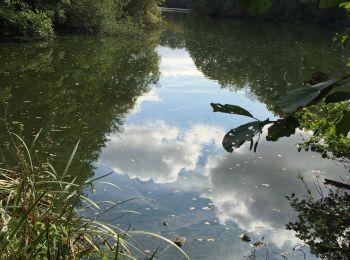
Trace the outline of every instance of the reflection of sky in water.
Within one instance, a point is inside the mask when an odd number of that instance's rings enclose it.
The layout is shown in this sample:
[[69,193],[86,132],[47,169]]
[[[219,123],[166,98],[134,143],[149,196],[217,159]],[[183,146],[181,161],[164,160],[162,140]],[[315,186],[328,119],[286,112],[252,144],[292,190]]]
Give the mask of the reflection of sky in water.
[[[244,92],[233,93],[223,89],[215,82],[207,79],[196,68],[188,53],[184,50],[173,50],[159,46],[158,51],[161,57],[160,69],[162,74],[159,87],[155,87],[147,94],[139,99],[134,110],[127,119],[122,134],[111,136],[102,153],[97,173],[105,173],[108,167],[119,173],[106,179],[122,187],[122,191],[98,184],[96,193],[90,196],[97,200],[124,200],[129,198],[147,196],[157,201],[137,200],[125,204],[122,208],[139,211],[141,215],[124,213],[118,209],[106,217],[126,227],[131,223],[133,229],[140,229],[160,233],[173,240],[178,235],[188,238],[184,248],[194,259],[240,259],[249,254],[249,244],[242,243],[238,235],[248,232],[256,241],[264,236],[266,242],[270,244],[270,258],[274,259],[273,251],[285,251],[289,259],[304,259],[301,252],[291,250],[300,242],[283,227],[293,216],[293,212],[284,196],[296,192],[303,193],[305,189],[296,177],[300,174],[304,175],[306,182],[313,182],[313,171],[320,169],[323,175],[333,175],[334,171],[346,175],[345,169],[341,168],[313,153],[298,153],[294,145],[300,140],[300,133],[293,137],[276,143],[261,141],[257,153],[251,153],[246,145],[231,154],[225,153],[221,145],[221,140],[227,131],[249,121],[247,118],[222,114],[214,114],[210,106],[211,102],[236,104],[246,108],[260,119],[274,118],[264,105],[248,98]],[[171,249],[160,253],[160,259],[176,259],[175,252]],[[155,249],[158,244],[149,244],[150,249]],[[164,227],[163,221],[169,225]],[[265,251],[259,254],[266,255]]]

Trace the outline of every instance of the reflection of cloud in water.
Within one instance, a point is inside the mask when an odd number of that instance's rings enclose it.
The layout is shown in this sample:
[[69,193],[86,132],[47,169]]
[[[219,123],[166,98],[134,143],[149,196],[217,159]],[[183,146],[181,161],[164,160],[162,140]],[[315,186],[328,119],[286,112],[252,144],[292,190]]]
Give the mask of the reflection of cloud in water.
[[[318,154],[310,153],[299,153],[292,145],[298,142],[296,136],[288,139],[285,138],[278,142],[261,142],[259,149],[260,153],[255,154],[248,150],[247,146],[240,148],[237,153],[229,154],[225,156],[210,156],[205,168],[206,173],[209,177],[212,191],[210,195],[214,204],[217,208],[217,217],[222,224],[232,221],[236,223],[242,229],[249,231],[260,230],[258,228],[283,230],[286,224],[296,216],[285,197],[294,192],[298,194],[305,194],[305,188],[297,177],[299,174],[303,174],[306,182],[313,186],[314,175],[311,173],[315,169],[321,169],[327,172],[333,173],[338,171],[345,173],[343,169],[334,165],[328,160],[322,160]],[[278,234],[272,235],[271,239],[277,246],[281,247],[286,243],[295,242],[298,240],[286,230],[283,237]]]
[[135,114],[140,112],[141,111],[141,107],[144,102],[160,102],[161,100],[158,94],[156,94],[154,90],[151,90],[151,91],[139,97],[136,102],[135,106],[132,112]]
[[186,50],[172,50],[169,48],[163,47],[159,47],[157,51],[161,53],[161,61],[160,65],[162,77],[169,77],[192,76],[196,76],[203,77],[203,74],[198,70],[189,54]]
[[125,130],[121,136],[112,136],[101,156],[101,161],[105,163],[118,173],[126,174],[132,178],[138,178],[143,181],[152,180],[157,183],[171,183],[176,181],[180,172],[183,170],[189,171],[194,170],[201,155],[203,145],[215,143],[218,147],[222,144],[216,142],[224,135],[223,130],[214,127],[202,125],[195,125],[189,131],[182,132],[177,128],[166,125],[164,121],[140,126],[132,125],[125,126]]

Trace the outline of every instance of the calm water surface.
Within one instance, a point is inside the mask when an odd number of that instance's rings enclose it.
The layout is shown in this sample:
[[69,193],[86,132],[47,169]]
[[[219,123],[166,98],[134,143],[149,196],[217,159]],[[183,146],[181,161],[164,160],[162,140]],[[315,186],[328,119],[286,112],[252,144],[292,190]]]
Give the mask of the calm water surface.
[[[11,130],[21,134],[29,143],[41,128],[37,156],[50,161],[61,170],[76,142],[82,140],[70,173],[81,181],[113,171],[114,173],[95,185],[94,190],[84,190],[92,200],[117,202],[133,198],[144,198],[126,202],[103,216],[94,216],[125,229],[152,231],[173,240],[178,236],[187,237],[183,249],[194,259],[242,259],[250,255],[251,245],[241,240],[240,235],[248,234],[254,242],[263,240],[268,246],[256,252],[256,258],[282,259],[281,253],[289,259],[305,259],[313,259],[306,247],[302,247],[303,252],[292,249],[303,245],[285,225],[297,217],[284,196],[294,193],[305,194],[305,187],[297,177],[303,175],[306,183],[313,185],[316,173],[334,179],[349,178],[349,173],[344,167],[315,153],[298,152],[296,145],[308,134],[299,131],[291,138],[283,138],[276,142],[267,142],[263,133],[256,153],[249,150],[248,144],[230,154],[222,148],[222,139],[229,130],[251,120],[245,117],[213,113],[210,103],[236,104],[244,107],[261,120],[278,118],[279,114],[274,108],[275,98],[309,78],[312,72],[324,71],[335,77],[346,73],[345,63],[350,53],[335,48],[331,41],[332,33],[316,27],[304,28],[266,23],[220,19],[196,18],[180,15],[170,15],[165,30],[141,39],[105,38],[71,35],[60,36],[49,42],[0,42],[1,116],[7,120]],[[159,249],[157,254],[160,259],[182,259],[177,251],[158,240],[141,237],[137,237],[146,253]],[[0,135],[2,148],[8,143],[7,131],[3,125]],[[103,182],[113,182],[119,189]]]

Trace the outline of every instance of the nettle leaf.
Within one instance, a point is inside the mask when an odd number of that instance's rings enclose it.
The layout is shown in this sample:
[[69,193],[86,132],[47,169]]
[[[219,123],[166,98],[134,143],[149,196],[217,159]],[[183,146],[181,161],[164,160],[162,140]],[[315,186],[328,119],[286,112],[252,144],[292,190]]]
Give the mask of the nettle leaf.
[[347,136],[350,131],[350,111],[345,111],[343,116],[341,120],[337,123],[335,129],[337,134],[344,134],[342,135]]
[[269,11],[272,6],[272,0],[241,0],[241,3],[250,15],[257,15],[265,13]]
[[262,128],[267,124],[270,123],[269,119],[268,119],[264,121],[256,121],[245,124],[238,127],[229,131],[225,136],[223,139],[222,143],[225,150],[231,153],[236,149],[240,147],[247,141],[251,141],[254,137],[257,134],[262,132]]
[[343,2],[345,1],[343,0],[321,0],[319,4],[319,8],[324,9],[330,8],[337,7]]
[[305,107],[311,104],[315,101],[322,98],[330,90],[337,84],[337,80],[328,80],[312,86],[306,86],[293,90],[289,92],[285,95],[280,97],[276,102],[277,108],[286,113],[292,113],[302,107]]
[[286,117],[288,118],[277,120],[273,125],[268,128],[268,133],[266,137],[267,142],[268,141],[277,141],[279,138],[284,137],[288,137],[294,134],[295,134],[295,130],[300,126],[299,121],[293,116]]
[[213,112],[219,112],[232,114],[241,115],[249,117],[254,118],[254,117],[251,113],[244,109],[240,107],[239,106],[226,104],[224,105],[216,103],[211,103],[212,109],[213,107]]
[[332,103],[336,103],[348,100],[350,100],[350,92],[340,91],[342,92],[337,92],[333,93],[326,97],[325,102],[327,104]]

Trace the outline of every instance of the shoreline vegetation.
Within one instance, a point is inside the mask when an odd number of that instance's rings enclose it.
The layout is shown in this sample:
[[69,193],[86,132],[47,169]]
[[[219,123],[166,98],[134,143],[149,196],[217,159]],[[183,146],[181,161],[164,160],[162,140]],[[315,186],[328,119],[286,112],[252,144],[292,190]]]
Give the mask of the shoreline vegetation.
[[160,0],[105,0],[101,1],[79,0],[71,1],[73,0],[46,1],[38,0],[5,0],[0,2],[0,36],[24,36],[30,38],[49,38],[59,31],[80,31],[88,33],[113,35],[123,33],[141,32],[145,30],[159,27],[162,23],[161,13],[159,8]]
[[337,25],[347,24],[347,14],[346,9],[338,8],[338,4],[342,1],[330,0],[308,0],[304,1],[300,0],[244,0],[225,0],[221,1],[201,0],[165,0],[162,5],[163,7],[174,8],[181,8],[190,9],[193,14],[208,16],[220,16],[253,19],[260,19],[278,22],[284,21],[305,22],[309,22],[323,24],[327,24],[329,23]]
[[[97,217],[91,217],[84,212],[91,211],[96,216],[102,216],[115,207],[119,207],[123,202],[116,203],[110,202],[111,206],[107,208],[103,207],[103,202],[94,202],[84,195],[84,189],[89,188],[93,189],[95,182],[113,173],[113,172],[82,182],[69,176],[70,167],[79,147],[79,141],[75,146],[62,173],[57,171],[51,163],[40,160],[35,145],[41,131],[40,130],[29,147],[18,134],[9,132],[11,142],[9,143],[5,154],[1,154],[0,181],[0,249],[1,259],[125,259],[154,259],[156,252],[145,253],[133,236],[149,236],[169,244],[176,248],[185,259],[190,259],[184,251],[169,240],[157,234],[144,231],[124,230],[117,226],[99,221]],[[118,187],[110,183],[111,186]]]

